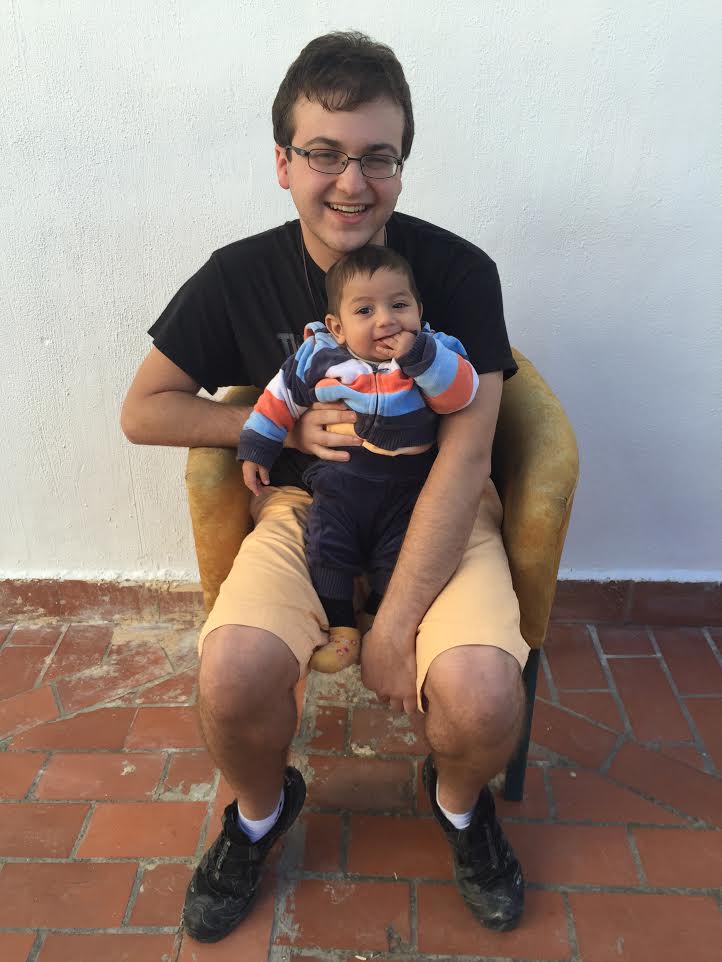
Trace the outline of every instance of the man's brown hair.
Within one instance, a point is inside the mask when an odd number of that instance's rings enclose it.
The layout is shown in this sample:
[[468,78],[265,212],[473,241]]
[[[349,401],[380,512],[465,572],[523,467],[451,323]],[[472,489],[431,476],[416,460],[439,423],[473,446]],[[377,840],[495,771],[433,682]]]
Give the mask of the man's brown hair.
[[404,116],[404,126],[401,148],[401,159],[406,159],[410,152],[414,135],[414,123],[410,92],[401,65],[390,47],[372,40],[364,34],[356,31],[329,33],[310,41],[289,68],[279,88],[272,107],[273,132],[276,144],[284,148],[293,142],[295,131],[293,108],[300,97],[320,104],[328,111],[352,111],[365,104],[384,97],[401,106]]
[[330,268],[326,275],[325,281],[328,304],[328,312],[338,317],[343,291],[349,280],[360,274],[370,277],[379,269],[387,269],[404,274],[408,282],[411,294],[421,308],[421,299],[408,261],[401,255],[389,248],[376,245],[368,245],[345,255]]

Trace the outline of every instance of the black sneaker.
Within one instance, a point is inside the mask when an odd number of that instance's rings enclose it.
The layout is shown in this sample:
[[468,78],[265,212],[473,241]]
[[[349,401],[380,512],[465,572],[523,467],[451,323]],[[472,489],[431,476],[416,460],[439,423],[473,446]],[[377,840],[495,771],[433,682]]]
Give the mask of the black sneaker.
[[271,830],[253,845],[237,824],[238,808],[235,800],[224,809],[222,832],[201,860],[193,875],[187,891],[183,912],[183,924],[189,936],[202,943],[217,942],[226,936],[250,913],[256,898],[263,863],[274,844],[291,826],[302,809],[306,794],[305,782],[299,771],[289,765],[284,774],[284,805],[278,820]]
[[476,804],[469,827],[459,831],[444,816],[436,800],[437,773],[431,756],[428,756],[423,766],[423,781],[431,802],[433,813],[441,825],[453,852],[455,878],[463,899],[474,915],[485,927],[498,931],[507,931],[516,927],[522,913],[524,902],[524,881],[521,867],[496,817],[493,797],[487,786],[483,789]]

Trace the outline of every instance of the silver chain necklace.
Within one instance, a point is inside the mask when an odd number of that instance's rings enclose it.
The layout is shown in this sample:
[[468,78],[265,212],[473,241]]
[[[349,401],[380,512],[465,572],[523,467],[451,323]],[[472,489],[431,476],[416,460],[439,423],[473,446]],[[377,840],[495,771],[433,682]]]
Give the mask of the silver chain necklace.
[[[311,302],[312,311],[315,316],[318,308],[314,293],[310,283],[304,242],[301,225],[299,220],[299,232],[300,248],[305,277],[307,288]],[[387,226],[384,225],[383,247],[388,246]],[[323,312],[318,309],[318,319]]]

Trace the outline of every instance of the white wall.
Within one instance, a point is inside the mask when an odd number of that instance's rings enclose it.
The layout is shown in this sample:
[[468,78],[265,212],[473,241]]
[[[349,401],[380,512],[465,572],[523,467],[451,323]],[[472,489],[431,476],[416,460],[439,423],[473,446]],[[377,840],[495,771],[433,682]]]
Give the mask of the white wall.
[[120,435],[117,412],[126,388],[150,341],[144,332],[182,282],[219,246],[294,216],[289,195],[274,184],[270,106],[283,72],[305,42],[328,29],[360,28],[395,47],[412,86],[418,130],[399,207],[462,233],[488,250],[500,268],[511,340],[533,358],[564,402],[579,437],[583,475],[562,568],[568,577],[653,577],[699,580],[722,577],[720,255],[722,236],[719,196],[722,21],[719,0],[525,0],[446,0],[369,0],[351,8],[330,0],[283,3],[264,0],[124,0],[4,0],[0,36],[1,369],[3,401],[0,501],[3,576],[193,577],[195,564],[182,480],[184,452],[133,447]]

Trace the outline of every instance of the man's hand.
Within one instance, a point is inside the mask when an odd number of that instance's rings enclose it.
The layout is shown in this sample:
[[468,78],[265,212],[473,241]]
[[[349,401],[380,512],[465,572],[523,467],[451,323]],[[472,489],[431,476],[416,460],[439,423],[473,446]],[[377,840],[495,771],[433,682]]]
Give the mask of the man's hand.
[[408,352],[412,347],[416,339],[417,333],[404,330],[378,341],[377,344],[381,349],[390,358],[399,358]]
[[261,488],[258,481],[259,476],[263,485],[268,485],[270,482],[269,472],[267,468],[261,465],[251,461],[244,461],[242,465],[242,472],[244,481],[246,485],[256,497],[260,494]]
[[350,457],[348,451],[334,450],[341,447],[348,448],[362,444],[362,440],[354,435],[338,434],[326,430],[327,425],[344,423],[353,424],[356,420],[356,414],[342,402],[326,403],[316,402],[306,411],[296,423],[285,439],[284,446],[293,448],[307,454],[311,454],[326,460],[347,461]]
[[378,615],[370,631],[363,638],[361,653],[361,673],[363,685],[375,693],[380,701],[387,704],[393,711],[414,714],[417,709],[416,676],[415,630],[411,637],[405,637],[398,632],[387,630]]

